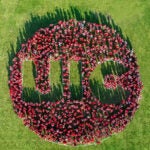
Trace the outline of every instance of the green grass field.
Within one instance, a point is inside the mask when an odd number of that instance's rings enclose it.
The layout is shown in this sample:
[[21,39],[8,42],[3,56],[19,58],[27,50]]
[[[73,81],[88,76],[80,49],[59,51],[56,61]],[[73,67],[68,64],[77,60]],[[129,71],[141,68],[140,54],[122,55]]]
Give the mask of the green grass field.
[[[149,76],[150,72],[149,65],[150,52],[149,48],[150,34],[150,0],[133,0],[135,1],[128,0],[124,1],[114,0],[44,0],[0,0],[0,150],[107,150],[150,150],[150,103],[148,100],[150,96],[150,85]],[[100,12],[104,14],[109,15],[112,17],[116,24],[120,26],[124,35],[129,37],[137,57],[142,81],[144,85],[144,88],[142,92],[142,98],[140,102],[140,106],[133,119],[123,132],[114,135],[106,140],[103,141],[101,145],[79,146],[75,147],[59,145],[54,143],[47,142],[40,138],[30,130],[24,126],[22,122],[13,111],[12,104],[9,95],[8,78],[9,74],[8,70],[8,66],[11,62],[14,52],[18,51],[20,47],[20,43],[24,42],[33,35],[35,31],[41,27],[46,27],[51,23],[55,23],[61,19],[77,18],[79,20],[86,17],[86,20],[92,21],[94,17],[91,12]],[[60,89],[57,95],[48,95],[57,99],[61,96],[60,91],[62,87],[60,79],[60,67],[59,62],[52,62],[52,70],[50,76],[53,86],[53,90],[57,84]],[[78,64],[71,62],[71,74],[70,81],[78,88],[72,89],[73,97],[75,98],[80,95],[80,79],[79,72],[77,71]],[[25,62],[23,67],[24,83],[24,87],[29,88],[34,88],[33,75],[33,67],[31,62]],[[91,79],[96,77],[100,69],[98,69],[92,74]],[[102,79],[101,76],[97,79],[100,84]]]

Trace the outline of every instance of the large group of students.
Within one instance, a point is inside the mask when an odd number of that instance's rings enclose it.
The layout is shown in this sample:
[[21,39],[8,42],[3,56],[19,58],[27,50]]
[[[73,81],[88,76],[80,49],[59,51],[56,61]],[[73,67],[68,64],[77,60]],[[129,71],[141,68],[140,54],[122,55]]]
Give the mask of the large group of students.
[[[24,124],[27,126],[41,137],[49,141],[57,142],[74,145],[81,144],[85,144],[93,142],[100,143],[102,139],[123,130],[130,120],[131,120],[139,105],[139,99],[141,94],[142,84],[139,74],[139,68],[137,64],[135,55],[132,49],[128,46],[128,42],[123,39],[116,30],[101,24],[91,23],[84,21],[70,20],[68,21],[60,21],[55,25],[51,24],[46,28],[42,28],[37,31],[32,38],[28,39],[27,43],[22,45],[22,47],[13,60],[13,64],[10,68],[10,77],[9,82],[10,90],[10,94],[13,104],[14,109],[18,116],[23,119]],[[36,90],[43,94],[51,92],[49,77],[49,74],[51,70],[50,60],[56,61],[61,60],[62,72],[63,94],[61,99],[54,102],[41,100],[41,102],[27,102],[22,95],[23,88],[22,81],[23,83],[22,74],[22,63],[27,60],[33,60],[36,70],[36,76],[35,80],[36,86]],[[112,104],[102,103],[101,100],[95,97],[92,92],[89,83],[89,77],[96,66],[107,61],[113,61],[121,64],[128,69],[128,71],[119,76],[110,75],[106,75],[104,81],[105,88],[114,89],[120,86],[125,90],[129,91],[129,95],[127,98],[116,104]],[[82,90],[82,99],[80,100],[71,99],[69,73],[69,60],[79,61],[81,62]]]

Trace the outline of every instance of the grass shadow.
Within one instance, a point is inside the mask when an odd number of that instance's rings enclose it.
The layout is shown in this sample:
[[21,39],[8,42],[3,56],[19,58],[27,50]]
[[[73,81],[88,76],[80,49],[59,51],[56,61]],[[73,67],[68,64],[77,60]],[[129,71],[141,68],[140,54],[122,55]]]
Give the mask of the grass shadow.
[[104,79],[105,75],[108,75],[113,74],[119,76],[120,76],[124,73],[128,71],[129,69],[123,66],[123,65],[113,61],[107,61],[101,64],[101,72]]
[[62,97],[62,89],[61,85],[57,84],[59,85],[53,85],[50,93],[46,94],[39,94],[41,93],[37,91],[33,88],[26,88],[28,87],[23,88],[23,95],[22,93],[23,100],[27,102],[31,102],[36,103],[34,102],[49,101],[54,102],[61,99]]
[[[34,103],[43,101],[47,101],[54,102],[60,100],[62,98],[63,90],[61,84],[56,84],[58,85],[52,85],[51,88],[51,92],[47,94],[40,94],[37,90],[36,92],[35,88],[24,87],[23,89],[23,93],[22,96],[24,101],[28,102],[32,102]],[[74,100],[80,100],[82,97],[79,86],[72,84],[70,85],[71,99]]]
[[120,104],[122,100],[124,100],[128,97],[130,93],[129,92],[124,90],[123,88],[119,86],[115,89],[106,89],[103,84],[100,84],[97,80],[93,79],[95,80],[90,80],[90,86],[93,93],[102,103],[111,104]]

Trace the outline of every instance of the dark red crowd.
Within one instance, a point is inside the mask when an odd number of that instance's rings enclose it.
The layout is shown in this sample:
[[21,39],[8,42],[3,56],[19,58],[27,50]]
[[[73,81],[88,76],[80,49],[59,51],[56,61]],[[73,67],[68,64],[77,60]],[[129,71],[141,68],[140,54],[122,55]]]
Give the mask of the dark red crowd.
[[[91,23],[84,21],[68,20],[70,21],[60,21],[55,25],[51,24],[46,28],[42,28],[37,31],[32,38],[28,39],[27,43],[22,45],[22,47],[13,60],[13,64],[10,68],[10,78],[9,82],[10,90],[10,94],[13,104],[14,109],[18,116],[23,119],[24,124],[27,126],[41,137],[50,141],[74,145],[81,144],[94,143],[92,142],[100,143],[102,139],[107,137],[115,133],[122,131],[128,123],[131,120],[139,105],[139,101],[142,85],[139,74],[139,69],[135,55],[132,49],[130,49],[127,42],[113,29],[101,24]],[[36,86],[36,90],[43,94],[51,92],[50,82],[48,77],[51,70],[50,61],[51,60],[55,61],[60,59],[62,66],[63,98],[55,102],[44,101],[44,99],[40,102],[32,103],[34,102],[26,102],[22,96],[23,87],[22,82],[22,63],[26,60],[33,60],[36,70],[36,76],[35,80]],[[96,66],[107,61],[113,61],[121,64],[129,70],[120,76],[106,75],[104,79],[104,84],[105,88],[114,89],[120,86],[125,90],[129,91],[129,96],[118,104],[104,104],[97,98],[92,93],[89,83],[89,77]],[[69,73],[69,60],[80,61],[82,65],[81,69],[82,75],[82,100],[75,100],[71,99]]]

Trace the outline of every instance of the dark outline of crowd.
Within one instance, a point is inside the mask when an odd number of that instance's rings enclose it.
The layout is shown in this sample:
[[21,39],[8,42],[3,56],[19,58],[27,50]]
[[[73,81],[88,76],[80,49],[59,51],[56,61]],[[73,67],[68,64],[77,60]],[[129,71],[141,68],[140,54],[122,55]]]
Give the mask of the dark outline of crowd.
[[[118,32],[114,29],[102,24],[91,23],[84,21],[78,21],[73,19],[68,21],[59,21],[57,25],[51,24],[46,28],[42,28],[37,31],[32,38],[28,39],[27,43],[21,45],[21,50],[18,52],[13,60],[13,64],[10,68],[10,77],[9,81],[10,93],[15,113],[23,120],[24,125],[28,127],[42,138],[49,141],[72,145],[95,143],[100,144],[101,140],[123,130],[133,117],[134,114],[139,106],[139,100],[141,96],[142,84],[139,73],[139,68],[136,61],[136,57],[132,49],[129,48],[127,41],[122,38]],[[23,82],[22,75],[22,63],[26,60],[32,60],[36,69],[36,76],[35,80],[36,86],[36,90],[43,94],[47,94],[51,91],[49,78],[48,77],[50,70],[50,60],[56,61],[60,60],[62,63],[62,72],[63,94],[62,98],[56,102],[44,101],[34,103],[32,102],[26,102],[22,96],[23,87],[22,82]],[[127,99],[123,99],[119,104],[105,104],[93,95],[88,80],[92,72],[97,67],[98,63],[99,65],[107,61],[113,61],[121,64],[128,69],[128,71],[119,76],[109,75],[105,76],[104,84],[107,89],[114,89],[119,85],[125,90],[129,91],[130,93]],[[70,60],[79,61],[82,63],[81,71],[82,75],[82,100],[72,100],[69,88],[70,84],[69,77],[69,69],[68,65]]]

